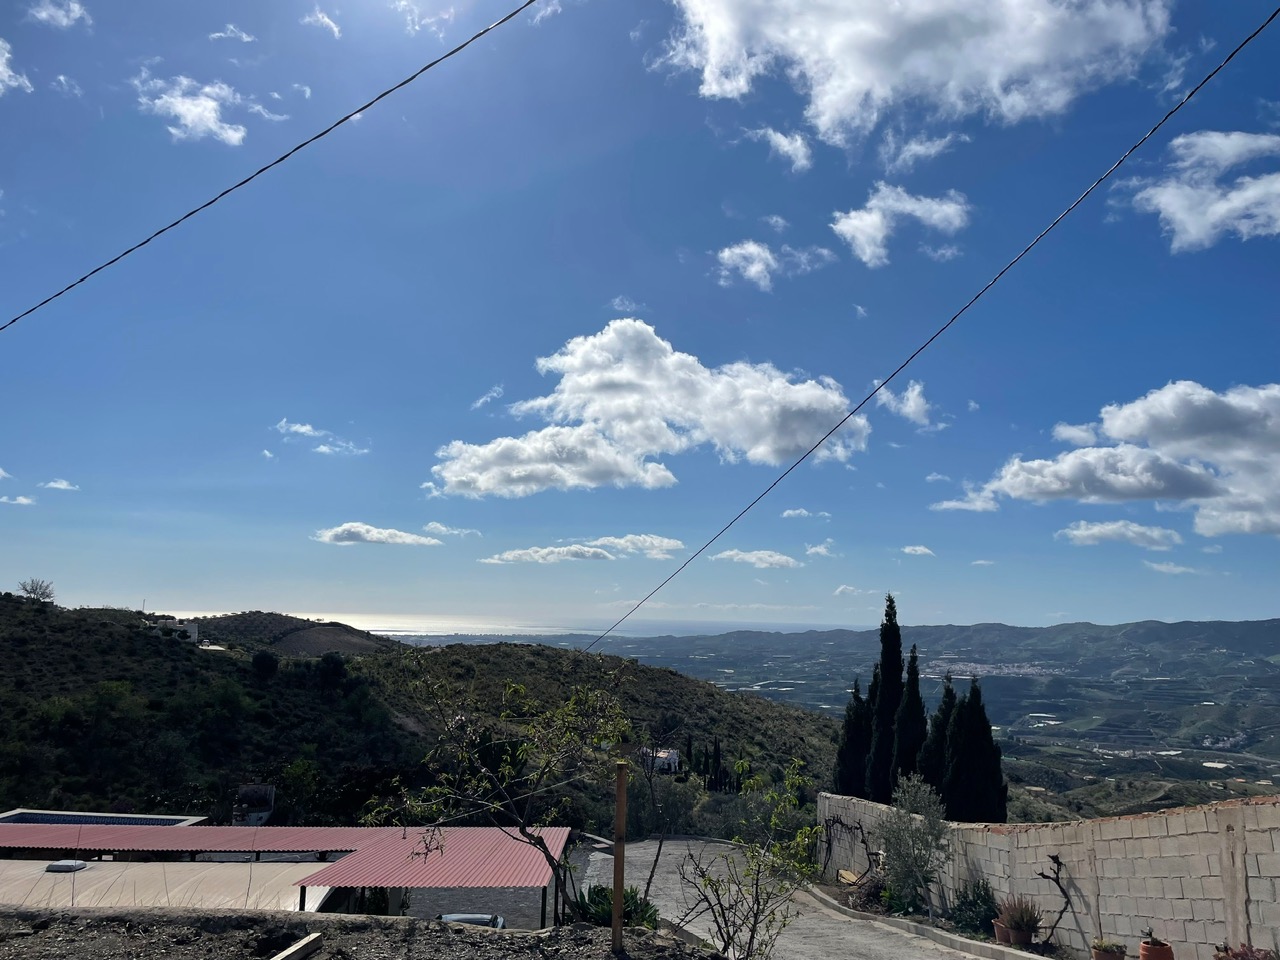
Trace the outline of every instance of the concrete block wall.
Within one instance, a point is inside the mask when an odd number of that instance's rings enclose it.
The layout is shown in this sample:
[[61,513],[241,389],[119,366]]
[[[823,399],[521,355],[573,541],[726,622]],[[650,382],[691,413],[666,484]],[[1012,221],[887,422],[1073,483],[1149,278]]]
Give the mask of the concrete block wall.
[[[1047,927],[1062,907],[1062,897],[1053,883],[1037,874],[1052,874],[1051,853],[1063,860],[1062,880],[1071,902],[1058,927],[1056,940],[1081,956],[1087,956],[1089,940],[1098,935],[1124,942],[1135,957],[1142,930],[1150,925],[1157,935],[1175,945],[1175,960],[1212,960],[1215,943],[1247,944],[1280,950],[1280,796],[1239,800],[1124,817],[1042,824],[951,824],[952,857],[937,891],[948,904],[963,883],[985,877],[999,897],[1018,892],[1032,897],[1045,914]],[[887,807],[864,800],[824,793],[818,798],[819,823],[837,820],[862,826],[874,839]],[[854,831],[836,826],[828,835],[827,879],[835,881],[837,870],[864,871],[867,865],[865,852]]]

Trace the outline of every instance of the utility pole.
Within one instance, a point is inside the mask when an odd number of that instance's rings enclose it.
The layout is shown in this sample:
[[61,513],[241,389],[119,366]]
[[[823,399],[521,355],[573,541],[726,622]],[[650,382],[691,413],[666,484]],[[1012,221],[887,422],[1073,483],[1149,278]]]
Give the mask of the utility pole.
[[622,937],[625,875],[624,868],[627,789],[627,761],[618,759],[616,767],[615,823],[613,852],[614,864],[612,910],[612,951],[619,954],[623,950]]

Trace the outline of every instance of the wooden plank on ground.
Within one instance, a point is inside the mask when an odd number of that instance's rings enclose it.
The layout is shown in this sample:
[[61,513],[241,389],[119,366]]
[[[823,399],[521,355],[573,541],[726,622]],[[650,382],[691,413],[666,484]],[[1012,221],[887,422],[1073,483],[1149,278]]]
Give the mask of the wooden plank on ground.
[[856,885],[859,878],[857,874],[848,870],[838,870],[838,880],[842,883],[849,885]]
[[322,945],[323,941],[321,933],[315,932],[304,938],[290,947],[276,954],[271,960],[300,960],[318,951]]

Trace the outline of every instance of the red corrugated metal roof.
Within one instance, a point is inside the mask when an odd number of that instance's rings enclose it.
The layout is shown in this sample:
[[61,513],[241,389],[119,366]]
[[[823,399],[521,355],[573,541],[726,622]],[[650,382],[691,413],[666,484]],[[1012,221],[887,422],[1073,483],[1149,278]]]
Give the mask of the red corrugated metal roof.
[[[491,827],[446,827],[442,832],[442,846],[425,855],[421,828],[411,828],[406,832],[396,829],[392,835],[366,846],[294,884],[303,886],[440,888],[448,887],[545,887],[552,879],[552,870],[539,850],[499,829]],[[569,827],[550,827],[537,831],[556,858],[561,856],[568,840]]]
[[46,849],[90,851],[205,852],[283,852],[352,851],[402,833],[400,828],[326,827],[146,826],[126,826],[91,824],[0,824],[0,848]]
[[[309,886],[466,887],[543,887],[551,880],[551,870],[540,851],[495,827],[444,827],[442,847],[423,857],[422,828],[163,826],[126,826],[91,824],[0,824],[0,848],[93,852],[280,852],[355,851],[298,883]],[[538,831],[557,858],[567,844],[569,827],[551,827]]]

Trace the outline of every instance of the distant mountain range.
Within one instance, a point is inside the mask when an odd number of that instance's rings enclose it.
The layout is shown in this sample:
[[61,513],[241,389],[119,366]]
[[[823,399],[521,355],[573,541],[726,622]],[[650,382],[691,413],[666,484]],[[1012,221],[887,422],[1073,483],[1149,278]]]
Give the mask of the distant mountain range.
[[[902,626],[904,646],[919,645],[926,700],[937,696],[943,675],[949,672],[960,682],[980,677],[991,718],[1008,734],[1036,740],[1066,740],[1107,749],[1203,748],[1249,751],[1280,758],[1280,619],[1257,621],[1146,621],[1115,625],[1068,623],[1047,627],[1022,627],[999,624]],[[879,652],[878,630],[834,630],[793,633],[746,630],[710,636],[608,637],[595,649],[708,680],[727,690],[743,690],[831,714],[842,712],[854,676],[862,676],[864,688]],[[595,638],[568,634],[538,637],[536,642],[580,647]],[[487,642],[497,637],[449,637],[447,642]],[[420,638],[415,642],[440,642],[441,638]]]

